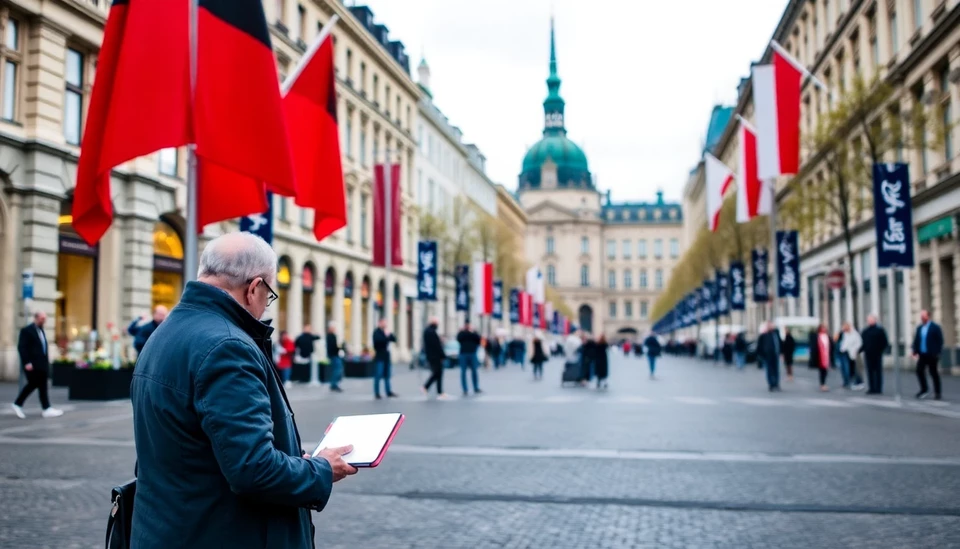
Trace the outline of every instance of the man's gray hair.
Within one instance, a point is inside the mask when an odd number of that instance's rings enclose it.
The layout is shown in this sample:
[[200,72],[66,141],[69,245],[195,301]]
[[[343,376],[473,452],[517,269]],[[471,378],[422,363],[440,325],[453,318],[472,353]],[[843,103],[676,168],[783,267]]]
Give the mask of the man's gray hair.
[[272,247],[261,238],[251,233],[237,232],[223,235],[212,240],[205,247],[199,261],[198,278],[209,277],[219,278],[232,287],[239,287],[249,283],[252,279],[263,277],[270,283],[276,280],[278,258]]

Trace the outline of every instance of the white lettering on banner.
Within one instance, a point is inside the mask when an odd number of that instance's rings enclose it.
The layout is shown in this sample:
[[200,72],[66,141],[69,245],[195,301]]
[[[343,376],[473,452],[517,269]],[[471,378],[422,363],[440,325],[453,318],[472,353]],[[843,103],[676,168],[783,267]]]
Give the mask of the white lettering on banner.
[[434,280],[432,274],[428,272],[424,272],[420,287],[420,292],[427,296],[434,296]]
[[[903,254],[907,252],[907,245],[905,241],[905,230],[902,222],[892,217],[887,217],[888,227],[883,234],[883,241],[881,244],[884,251],[894,251]],[[902,182],[896,181],[892,183],[886,180],[881,183],[881,190],[884,202],[887,204],[885,211],[888,215],[892,216],[900,209],[906,206],[905,202],[900,197],[902,186]]]
[[457,296],[457,301],[458,305],[462,307],[466,307],[467,305],[467,298],[466,291],[462,290],[461,291]]
[[792,267],[792,263],[796,256],[790,241],[785,235],[780,244],[780,252],[782,260],[780,276],[781,278],[780,283],[781,287],[788,290],[792,290],[796,287],[797,279],[796,273]]
[[259,231],[261,227],[267,225],[268,221],[264,215],[260,214],[254,214],[246,217],[250,220],[251,225],[250,228],[250,232],[255,232]]
[[731,300],[738,305],[745,302],[745,296],[743,292],[744,288],[744,277],[742,271],[737,269],[731,271],[733,280],[733,291]]
[[421,266],[424,271],[432,271],[434,268],[434,253],[431,251],[425,251],[420,253],[420,260]]

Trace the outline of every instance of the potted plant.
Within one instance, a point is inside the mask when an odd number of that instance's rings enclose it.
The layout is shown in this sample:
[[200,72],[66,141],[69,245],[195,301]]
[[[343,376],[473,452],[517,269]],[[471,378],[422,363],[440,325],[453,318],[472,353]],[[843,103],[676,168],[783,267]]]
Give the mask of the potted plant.
[[130,398],[130,386],[132,379],[133,369],[129,363],[124,364],[120,369],[114,369],[111,360],[99,357],[92,361],[76,368],[71,377],[69,385],[69,400],[95,400],[99,401],[125,399]]
[[51,384],[55,387],[68,387],[72,373],[77,367],[76,361],[65,357],[57,359],[51,363]]

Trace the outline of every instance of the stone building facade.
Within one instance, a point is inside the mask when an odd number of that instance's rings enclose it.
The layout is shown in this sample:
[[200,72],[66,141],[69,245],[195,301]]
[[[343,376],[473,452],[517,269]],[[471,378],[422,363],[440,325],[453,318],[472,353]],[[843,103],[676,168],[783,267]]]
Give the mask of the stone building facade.
[[659,292],[664,288],[684,245],[683,211],[680,204],[665,201],[660,191],[654,201],[638,203],[615,203],[596,189],[584,151],[568,138],[564,118],[565,104],[559,92],[561,82],[557,70],[554,36],[551,28],[550,72],[547,80],[548,96],[544,103],[544,137],[527,151],[519,178],[518,196],[527,216],[526,251],[528,260],[540,266],[548,283],[575,313],[574,321],[585,331],[613,338],[631,338],[644,334],[652,324],[649,314]]

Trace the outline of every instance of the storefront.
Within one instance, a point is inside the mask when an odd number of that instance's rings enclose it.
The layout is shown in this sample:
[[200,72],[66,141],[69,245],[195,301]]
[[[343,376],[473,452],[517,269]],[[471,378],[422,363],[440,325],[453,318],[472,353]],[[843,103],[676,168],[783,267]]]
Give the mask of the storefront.
[[[315,283],[315,268],[311,262],[304,265],[301,277],[302,279],[302,321],[304,326],[312,325],[313,296]],[[317,328],[323,329],[320,327],[314,327],[314,332],[318,331]]]
[[[333,308],[335,292],[335,286],[336,282],[334,269],[332,267],[327,269],[324,279],[324,317],[329,324],[333,319]],[[325,331],[326,327],[320,327]]]
[[[361,341],[368,342],[372,342],[372,330],[370,326],[370,315],[371,285],[369,277],[364,277],[361,288]],[[370,346],[366,344],[362,346],[366,348]]]
[[[54,325],[56,345],[63,355],[69,348],[81,351],[92,339],[96,338],[99,262],[99,246],[90,246],[75,233],[72,227],[72,216],[67,213],[62,213],[59,219],[58,263]],[[63,211],[70,212],[70,203],[64,203]]]
[[[343,306],[343,330],[344,338],[352,342],[351,338],[353,322],[353,288],[354,284],[352,272],[347,272],[344,278],[343,289],[344,293]],[[355,353],[356,349],[350,349]]]
[[285,257],[279,258],[277,274],[277,290],[278,298],[277,302],[278,308],[276,328],[278,332],[287,330],[287,319],[289,303],[289,292],[291,280],[291,268],[289,258]]
[[161,305],[171,309],[178,303],[183,290],[184,278],[184,253],[182,241],[179,235],[171,225],[162,220],[155,225],[153,241],[154,246],[153,257],[152,308]]

